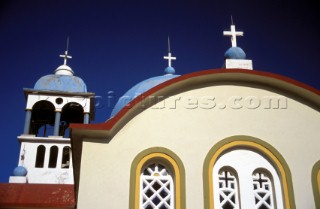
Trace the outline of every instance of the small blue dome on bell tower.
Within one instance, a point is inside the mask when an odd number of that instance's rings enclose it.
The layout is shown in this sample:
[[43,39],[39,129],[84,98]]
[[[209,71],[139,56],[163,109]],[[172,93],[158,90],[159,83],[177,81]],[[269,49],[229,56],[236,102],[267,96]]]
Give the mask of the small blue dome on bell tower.
[[13,171],[13,175],[16,176],[26,176],[28,172],[27,169],[23,166],[17,166]]

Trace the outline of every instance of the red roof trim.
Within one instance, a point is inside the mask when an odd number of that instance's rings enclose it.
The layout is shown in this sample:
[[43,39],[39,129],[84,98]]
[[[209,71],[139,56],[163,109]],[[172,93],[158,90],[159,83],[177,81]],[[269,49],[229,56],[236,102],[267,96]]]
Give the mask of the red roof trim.
[[[139,103],[145,98],[166,87],[178,82],[192,78],[209,75],[216,74],[224,74],[235,73],[255,75],[280,80],[296,86],[314,93],[320,96],[320,91],[310,86],[287,77],[272,73],[254,70],[232,69],[209,69],[211,70],[206,70],[192,73],[180,76],[169,80],[156,86],[155,87],[140,95],[130,102],[127,106],[133,107]],[[71,124],[70,128],[75,129],[98,130],[111,130],[117,122],[119,122],[126,114],[131,108],[124,108],[117,113],[114,117],[103,123],[97,124]]]
[[69,208],[67,209],[75,208],[76,203],[75,205],[74,185],[70,185],[60,184],[61,185],[53,184],[20,184],[9,183],[5,184],[0,184],[0,208],[30,208]]

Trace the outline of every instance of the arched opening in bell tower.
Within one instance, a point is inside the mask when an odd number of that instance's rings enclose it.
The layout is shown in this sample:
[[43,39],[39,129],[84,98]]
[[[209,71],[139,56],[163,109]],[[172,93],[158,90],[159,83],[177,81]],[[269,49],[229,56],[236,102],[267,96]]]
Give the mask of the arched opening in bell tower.
[[83,123],[84,119],[84,111],[83,107],[79,104],[75,102],[73,102],[66,104],[62,109],[61,119],[60,124],[59,135],[65,137],[69,137],[69,127],[70,123]]
[[32,110],[31,123],[30,130],[30,134],[34,134],[38,137],[46,137],[50,135],[53,135],[53,127],[55,119],[55,108],[53,104],[51,102],[47,101],[38,101],[33,105]]

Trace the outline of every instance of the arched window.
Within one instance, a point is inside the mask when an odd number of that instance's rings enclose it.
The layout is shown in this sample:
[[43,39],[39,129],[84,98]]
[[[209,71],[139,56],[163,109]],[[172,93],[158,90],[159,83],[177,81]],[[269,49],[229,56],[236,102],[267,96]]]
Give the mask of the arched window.
[[137,155],[133,161],[131,168],[130,199],[130,208],[135,209],[186,209],[185,196],[185,176],[184,167],[180,159],[172,152],[164,148],[155,147],[157,148],[151,148],[144,151]]
[[[234,136],[221,141],[211,148],[205,159],[203,168],[204,186],[204,208],[213,209],[245,208],[256,209],[291,209],[295,208],[292,181],[289,168],[283,157],[275,148],[263,141],[254,137],[244,136]],[[220,177],[227,178],[228,182],[237,182],[238,192],[238,206],[235,194],[234,197],[228,196],[232,193],[227,193],[225,197],[221,196],[222,191],[219,185],[223,179]],[[238,140],[239,137],[243,140]],[[223,202],[224,198],[227,201]]]
[[67,146],[63,148],[62,157],[61,169],[62,168],[69,168],[70,166],[70,160],[71,148],[68,146]]
[[152,163],[147,165],[143,170],[140,175],[140,208],[147,209],[159,208],[160,209],[174,209],[174,194],[173,173],[167,167],[162,164],[155,162],[157,163]]
[[[216,208],[230,209],[233,208],[243,208],[266,209],[283,209],[284,207],[282,199],[282,191],[280,181],[276,171],[270,162],[258,153],[248,149],[239,148],[231,150],[222,154],[215,164],[213,169],[214,181],[214,185],[218,185],[223,182],[228,183],[228,188],[223,188],[222,191],[219,185],[218,192],[219,196],[217,195],[214,196]],[[234,185],[234,189],[231,188],[231,182],[236,183],[236,176],[227,170],[222,170],[226,172],[216,172],[222,169],[220,167],[232,167],[238,175],[239,183],[239,202],[236,197],[237,191]],[[272,174],[276,186],[275,191],[278,195],[276,204],[276,208],[273,202],[273,195],[270,177]],[[214,187],[216,190],[217,186]],[[261,172],[266,171],[268,172]]]
[[51,168],[56,168],[57,163],[58,151],[58,147],[56,146],[52,146],[50,149],[49,165],[48,167]]
[[41,145],[39,147],[38,145],[36,157],[35,167],[38,168],[43,168],[44,166],[45,153],[46,149],[45,146]]

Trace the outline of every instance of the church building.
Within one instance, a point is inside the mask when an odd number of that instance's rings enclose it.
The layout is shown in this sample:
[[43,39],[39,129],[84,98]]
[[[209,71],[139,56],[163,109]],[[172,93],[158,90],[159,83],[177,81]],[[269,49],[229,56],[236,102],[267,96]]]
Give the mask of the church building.
[[117,102],[109,118],[104,123],[94,124],[90,123],[94,118],[94,93],[88,92],[82,79],[75,76],[71,68],[67,65],[68,49],[63,56],[64,64],[56,69],[55,74],[42,77],[36,83],[33,89],[24,89],[27,102],[24,132],[18,137],[21,147],[18,165],[10,179],[8,184],[0,184],[0,208],[48,208],[109,209],[297,209],[320,209],[320,91],[298,81],[276,74],[254,70],[252,60],[247,59],[245,52],[236,44],[237,36],[243,36],[243,32],[236,31],[234,23],[229,31],[222,32],[226,36],[230,36],[232,46],[225,52],[223,68],[205,70],[183,75],[177,75],[172,63],[176,58],[172,55],[169,42],[168,55],[163,58],[169,61],[164,75],[153,77],[143,81],[130,88]]

